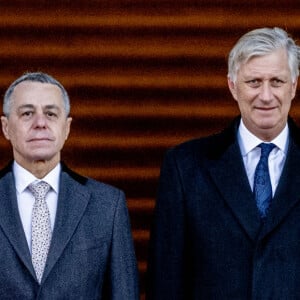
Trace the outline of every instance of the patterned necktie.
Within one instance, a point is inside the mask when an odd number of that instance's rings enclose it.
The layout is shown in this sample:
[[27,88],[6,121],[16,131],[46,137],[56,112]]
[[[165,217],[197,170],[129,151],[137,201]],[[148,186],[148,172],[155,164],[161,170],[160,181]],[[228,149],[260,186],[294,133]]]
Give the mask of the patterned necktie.
[[49,184],[42,181],[36,184],[30,184],[28,187],[34,196],[35,200],[32,213],[32,237],[31,241],[32,251],[32,261],[36,274],[39,284],[41,281],[42,277],[47,258],[48,252],[50,246],[51,238],[51,231],[50,216],[48,208],[45,197],[50,188]]
[[268,158],[270,153],[275,146],[274,144],[270,143],[262,143],[257,147],[261,147],[261,156],[256,168],[254,178],[254,193],[257,206],[259,211],[262,218],[265,218],[272,198],[272,189],[269,172],[268,163]]

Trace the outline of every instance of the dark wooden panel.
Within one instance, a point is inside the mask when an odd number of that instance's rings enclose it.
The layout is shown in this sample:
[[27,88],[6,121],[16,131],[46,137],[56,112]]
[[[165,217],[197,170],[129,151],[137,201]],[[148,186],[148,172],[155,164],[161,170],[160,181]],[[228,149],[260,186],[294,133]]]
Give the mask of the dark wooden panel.
[[[69,92],[72,104],[73,128],[62,154],[63,160],[80,173],[122,188],[126,192],[141,277],[141,290],[143,299],[149,232],[155,200],[159,169],[166,149],[185,140],[210,134],[220,130],[239,112],[228,91],[226,77],[228,52],[235,42],[243,33],[256,27],[278,26],[285,28],[296,38],[300,39],[300,8],[297,0],[276,1],[272,0],[254,1],[228,0],[204,1],[124,0],[98,1],[94,0],[50,1],[15,0],[11,1],[0,1],[0,90],[1,96],[11,81],[26,71],[40,70],[49,73],[62,82]],[[9,144],[1,136],[0,141],[0,165],[4,166],[11,157]],[[292,114],[298,122],[300,114],[300,107],[296,98]]]

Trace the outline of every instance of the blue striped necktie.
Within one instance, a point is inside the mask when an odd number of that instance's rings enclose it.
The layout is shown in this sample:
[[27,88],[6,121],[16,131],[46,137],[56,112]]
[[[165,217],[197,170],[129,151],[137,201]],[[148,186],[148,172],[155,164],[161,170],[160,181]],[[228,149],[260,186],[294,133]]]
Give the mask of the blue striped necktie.
[[269,206],[272,199],[272,189],[269,172],[268,163],[268,158],[270,153],[275,146],[274,144],[270,143],[262,143],[257,147],[261,147],[261,155],[255,171],[254,180],[254,193],[257,206],[259,211],[262,218],[266,217]]

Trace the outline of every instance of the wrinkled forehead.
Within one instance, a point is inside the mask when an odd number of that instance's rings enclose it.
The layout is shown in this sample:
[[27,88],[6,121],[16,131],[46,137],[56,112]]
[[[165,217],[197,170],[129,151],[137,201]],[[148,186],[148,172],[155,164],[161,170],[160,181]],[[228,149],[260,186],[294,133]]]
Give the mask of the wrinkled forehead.
[[57,85],[49,83],[44,83],[36,81],[22,81],[14,87],[14,89],[12,93],[13,96],[17,93],[27,94],[28,93],[37,93],[39,92],[44,94],[51,93],[55,93],[61,97],[62,99],[62,94],[59,87]]
[[22,104],[26,103],[27,104],[36,105],[41,104],[46,105],[52,105],[63,106],[63,96],[61,91],[59,87],[53,84],[37,82],[28,81],[24,81],[15,86],[11,96],[12,105]]
[[260,64],[265,64],[265,68],[268,69],[269,67],[268,63],[270,60],[270,58],[273,58],[273,62],[275,60],[279,63],[278,66],[291,74],[292,74],[292,70],[290,64],[289,65],[288,55],[286,50],[282,48],[278,48],[280,49],[275,49],[274,51],[264,52],[263,53],[259,52],[258,53],[254,52],[240,56],[236,63],[235,69],[236,73],[240,70],[241,67],[251,63],[253,61],[259,61],[262,63]]

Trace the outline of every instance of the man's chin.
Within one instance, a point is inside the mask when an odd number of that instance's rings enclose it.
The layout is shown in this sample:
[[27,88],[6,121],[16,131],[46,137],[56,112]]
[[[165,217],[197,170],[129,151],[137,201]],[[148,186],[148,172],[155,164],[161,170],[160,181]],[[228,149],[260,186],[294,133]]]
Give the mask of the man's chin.
[[[267,116],[266,114],[266,116],[255,119],[253,119],[253,121],[256,125],[258,128],[262,129],[266,129],[266,130],[278,127],[281,122],[281,118],[280,118],[273,116]],[[283,121],[282,124],[284,123]]]
[[35,153],[37,154],[32,154],[29,158],[29,160],[33,162],[38,162],[36,163],[41,162],[45,162],[49,161],[54,157],[52,153],[52,155],[43,153]]
[[262,122],[258,123],[258,128],[260,128],[262,130],[270,130],[274,129],[274,130],[280,126],[277,125],[279,125],[278,121],[276,122],[272,120],[265,120]]

